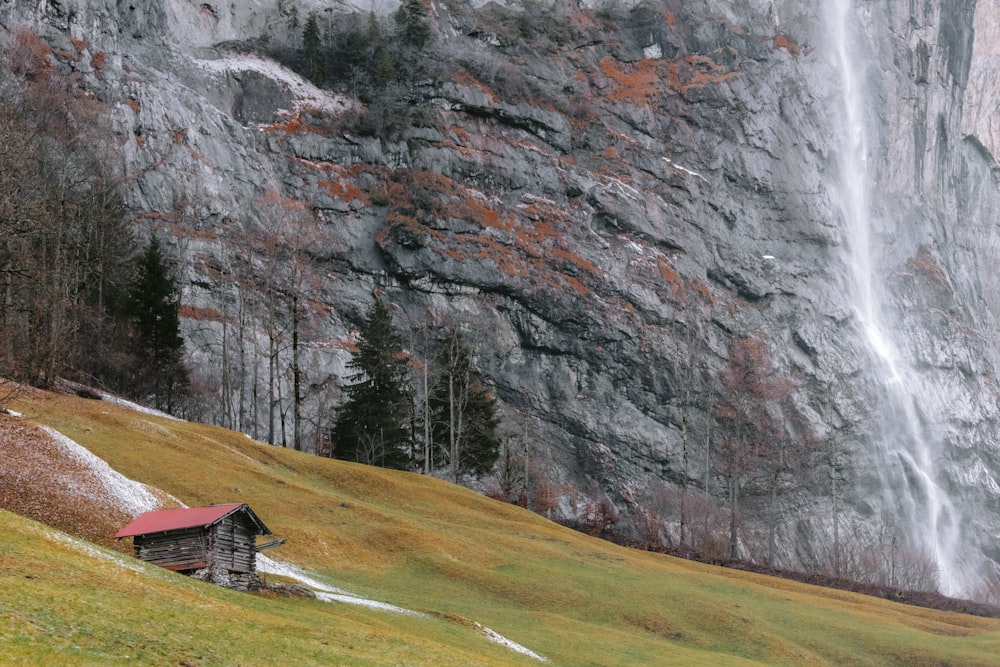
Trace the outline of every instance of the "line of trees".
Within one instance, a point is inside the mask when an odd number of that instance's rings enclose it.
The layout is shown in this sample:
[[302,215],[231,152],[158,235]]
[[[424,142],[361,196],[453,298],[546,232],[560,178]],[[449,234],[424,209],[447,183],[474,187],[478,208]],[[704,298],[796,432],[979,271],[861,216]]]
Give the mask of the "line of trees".
[[[387,136],[396,134],[406,125],[413,122],[419,110],[413,105],[409,90],[413,82],[427,78],[431,70],[447,66],[448,58],[436,57],[429,48],[435,36],[423,0],[405,0],[391,17],[378,16],[373,12],[340,14],[336,21],[321,21],[317,13],[309,13],[302,27],[301,47],[272,47],[268,55],[313,81],[317,85],[343,91],[365,104],[348,122],[351,131],[362,135]],[[297,27],[298,17],[296,12],[292,17]]]
[[423,387],[418,400],[413,385],[412,357],[405,350],[401,335],[394,327],[388,305],[377,299],[368,312],[361,327],[357,352],[348,366],[353,373],[344,389],[345,399],[338,412],[332,432],[333,455],[337,458],[401,469],[445,472],[456,482],[464,475],[481,477],[492,469],[500,453],[499,419],[494,400],[475,374],[472,349],[456,327],[448,328],[437,344],[436,358],[419,362],[419,382]]
[[[771,360],[766,342],[757,336],[730,339],[726,363],[714,379],[696,350],[704,348],[698,323],[686,323],[673,327],[669,335],[687,353],[668,360],[678,385],[673,402],[681,446],[678,477],[673,484],[653,484],[643,490],[626,488],[623,494],[632,505],[636,519],[634,534],[609,532],[609,538],[635,546],[697,555],[713,561],[748,560],[779,567],[778,532],[783,519],[779,512],[779,498],[786,493],[825,495],[831,503],[829,519],[812,524],[810,543],[802,545],[814,560],[805,564],[821,575],[867,583],[920,590],[935,590],[938,582],[933,556],[908,543],[886,516],[861,524],[843,516],[843,490],[851,474],[847,441],[858,441],[857,422],[863,415],[863,407],[844,405],[841,427],[820,440],[795,400],[797,385],[793,378],[781,374]],[[704,479],[695,479],[691,464],[697,457]]]
[[[140,256],[140,247],[125,220],[125,209],[117,177],[113,172],[105,105],[82,92],[55,66],[48,45],[28,28],[19,30],[0,58],[0,227],[0,361],[0,376],[48,388],[61,377],[100,385],[135,398],[148,399],[171,410],[186,381],[178,326],[176,288],[158,244]],[[146,293],[155,281],[158,292]]]
[[[269,190],[252,201],[254,213],[234,228],[219,227],[218,251],[196,270],[206,275],[207,303],[187,309],[188,323],[201,345],[191,352],[200,364],[193,391],[203,397],[192,417],[244,432],[264,442],[310,452],[322,449],[320,441],[328,435],[332,403],[339,389],[334,375],[318,374],[316,357],[326,351],[317,341],[319,323],[330,307],[319,298],[321,277],[309,267],[316,260],[314,253],[328,243],[322,224],[305,204]],[[224,236],[229,232],[240,237],[240,254],[231,252]]]

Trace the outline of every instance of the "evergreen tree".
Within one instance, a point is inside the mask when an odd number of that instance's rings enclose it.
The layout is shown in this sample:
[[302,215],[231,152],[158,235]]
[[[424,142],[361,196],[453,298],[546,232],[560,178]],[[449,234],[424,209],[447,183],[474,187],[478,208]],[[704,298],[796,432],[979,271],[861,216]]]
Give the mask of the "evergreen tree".
[[352,383],[343,389],[347,397],[338,413],[333,433],[334,454],[337,458],[398,469],[407,469],[409,465],[411,442],[409,425],[412,408],[412,389],[410,385],[408,364],[403,348],[401,335],[395,330],[388,308],[377,299],[369,311],[361,328],[358,350],[348,365],[355,373],[349,378]]
[[438,365],[441,370],[429,396],[432,425],[431,431],[434,445],[431,449],[436,460],[448,461],[453,479],[457,481],[459,473],[468,473],[478,477],[488,472],[494,465],[499,455],[501,440],[497,432],[499,420],[493,398],[475,377],[471,351],[461,335],[456,329],[451,329],[439,355]]
[[403,0],[395,16],[399,29],[402,42],[419,50],[423,48],[433,37],[430,24],[427,18],[428,12],[422,0]]
[[131,291],[130,311],[135,324],[140,356],[148,361],[144,376],[138,377],[137,390],[152,395],[156,408],[171,412],[175,407],[175,401],[186,389],[188,380],[187,371],[183,361],[184,342],[179,330],[179,294],[175,281],[170,272],[157,237],[153,236],[149,244],[139,259],[137,280]]
[[377,18],[373,12],[369,15],[368,34],[369,64],[371,81],[377,89],[383,89],[396,78],[395,63],[390,48],[389,40],[383,34]]
[[322,85],[325,81],[325,70],[321,45],[321,33],[317,15],[310,12],[303,30],[303,49],[305,54],[308,78],[317,85]]

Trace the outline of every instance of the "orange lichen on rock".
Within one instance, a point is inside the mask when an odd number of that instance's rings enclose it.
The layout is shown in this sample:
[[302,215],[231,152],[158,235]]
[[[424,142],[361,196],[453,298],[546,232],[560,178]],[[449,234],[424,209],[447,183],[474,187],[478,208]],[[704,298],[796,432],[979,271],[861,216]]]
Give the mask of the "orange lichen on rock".
[[928,283],[932,283],[941,287],[948,287],[949,283],[946,275],[940,264],[935,258],[927,246],[921,246],[918,251],[917,255],[907,263],[907,267],[912,275]]
[[793,55],[799,55],[801,52],[801,47],[795,42],[788,38],[785,34],[778,32],[773,38],[772,45],[774,49],[784,49]]
[[317,185],[325,189],[328,195],[334,198],[347,202],[356,200],[360,200],[368,205],[370,202],[365,192],[352,182],[339,180],[326,181],[322,180],[317,182]]
[[288,115],[286,120],[278,121],[265,125],[262,128],[265,133],[270,134],[293,135],[308,133],[324,136],[329,135],[329,130],[309,122],[309,119],[303,117],[302,111],[308,112],[310,109],[304,109]]
[[154,211],[139,210],[134,212],[133,219],[151,221],[174,221],[177,219],[178,215],[176,211],[168,211],[164,212]]
[[656,104],[662,94],[681,94],[713,84],[717,84],[738,76],[738,72],[728,71],[707,55],[689,55],[676,60],[646,59],[633,63],[622,63],[607,55],[599,63],[602,73],[615,84],[608,97],[615,102],[628,102],[648,106]]
[[[573,223],[570,213],[549,200],[527,195],[514,212],[495,206],[481,193],[436,172],[399,173],[387,182],[386,190],[390,205],[387,227],[378,233],[377,243],[390,243],[412,248],[425,248],[443,261],[437,270],[452,271],[455,264],[472,261],[488,265],[500,281],[514,280],[525,283],[533,288],[572,293],[589,297],[595,294],[589,285],[600,279],[601,272],[593,263],[574,250],[567,233]],[[474,226],[452,225],[447,222],[460,220]]]
[[685,285],[683,279],[665,259],[661,258],[658,263],[661,277],[664,283],[670,290],[675,299],[682,299],[685,291]]
[[52,51],[50,47],[40,36],[27,26],[23,26],[15,32],[14,40],[4,50],[6,65],[15,74],[46,75],[50,72],[52,65],[51,59]]
[[315,178],[316,186],[323,189],[331,197],[345,202],[360,201],[366,206],[371,206],[371,200],[365,191],[356,184],[354,179],[365,170],[365,164],[359,163],[346,167],[330,162],[317,162],[293,156],[289,158],[290,163],[300,175],[311,180]]
[[221,322],[226,318],[217,308],[199,307],[186,304],[181,304],[178,309],[178,316],[185,319],[200,321],[216,321]]
[[451,134],[456,142],[464,145],[472,142],[472,136],[468,131],[462,127],[454,125],[449,128],[449,134]]
[[491,102],[502,98],[478,79],[465,68],[460,68],[452,75],[451,80],[454,83],[465,86],[478,89],[485,95],[491,99]]
[[610,56],[605,56],[599,63],[602,72],[615,83],[614,89],[609,96],[615,102],[632,102],[637,104],[648,105],[654,104],[659,98],[660,92],[660,62],[656,60],[646,59],[633,64],[619,62]]
[[707,56],[695,55],[689,55],[678,61],[667,63],[670,75],[669,80],[674,89],[682,93],[695,89],[702,88],[708,85],[720,83],[739,76],[738,72],[725,71],[726,69]]

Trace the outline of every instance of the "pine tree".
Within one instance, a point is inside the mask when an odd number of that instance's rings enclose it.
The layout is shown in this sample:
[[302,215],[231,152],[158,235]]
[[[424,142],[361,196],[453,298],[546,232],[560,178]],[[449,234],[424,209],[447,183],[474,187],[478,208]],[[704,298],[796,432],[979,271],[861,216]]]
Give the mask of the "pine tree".
[[347,397],[338,413],[333,433],[334,457],[390,468],[405,469],[409,467],[411,443],[409,426],[412,409],[412,388],[410,384],[408,363],[404,351],[401,337],[395,329],[388,309],[382,301],[376,300],[368,313],[360,331],[361,337],[357,352],[347,367],[356,372],[349,378],[351,383],[343,389]]
[[422,49],[431,39],[433,35],[428,18],[428,11],[422,0],[404,0],[397,11],[395,18],[399,27],[401,40],[404,44],[414,47],[418,50]]
[[303,29],[303,49],[305,54],[308,76],[313,83],[321,86],[325,81],[325,70],[321,45],[321,33],[316,13],[310,13]]
[[368,32],[368,47],[371,51],[369,64],[371,80],[376,88],[381,89],[390,84],[396,77],[395,65],[390,48],[390,43],[383,33],[377,18],[373,12],[369,15]]
[[151,394],[157,408],[171,412],[175,407],[175,399],[185,391],[188,380],[187,371],[183,361],[184,341],[180,334],[179,321],[179,294],[175,281],[170,272],[157,237],[153,236],[149,244],[139,259],[138,276],[131,292],[130,310],[136,329],[140,354],[149,362],[144,375],[138,379],[138,389]]
[[492,468],[498,458],[501,442],[497,430],[499,423],[493,398],[475,377],[471,351],[461,335],[456,329],[451,329],[438,357],[440,374],[431,390],[429,399],[432,424],[433,451],[436,459],[448,461],[452,478],[457,481],[460,472],[481,476]]

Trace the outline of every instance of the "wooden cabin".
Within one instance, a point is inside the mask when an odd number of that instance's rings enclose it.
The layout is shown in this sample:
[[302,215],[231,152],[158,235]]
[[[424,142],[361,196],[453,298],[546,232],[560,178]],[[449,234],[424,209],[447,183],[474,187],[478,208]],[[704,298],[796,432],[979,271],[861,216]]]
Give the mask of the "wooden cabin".
[[268,535],[272,533],[245,503],[231,503],[192,508],[159,510],[142,514],[116,533],[115,539],[132,537],[135,557],[174,571],[197,576],[225,586],[237,588],[254,588],[258,583],[256,575],[256,553],[262,547],[277,546],[281,541],[259,546],[255,542],[258,535]]

